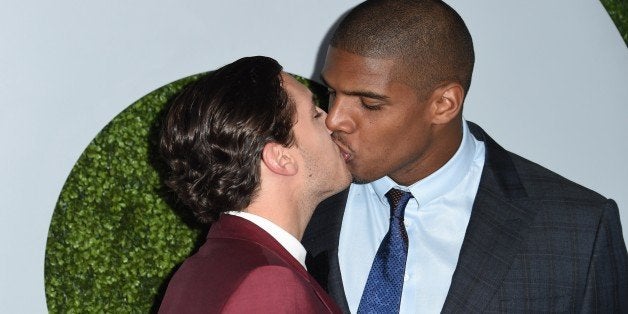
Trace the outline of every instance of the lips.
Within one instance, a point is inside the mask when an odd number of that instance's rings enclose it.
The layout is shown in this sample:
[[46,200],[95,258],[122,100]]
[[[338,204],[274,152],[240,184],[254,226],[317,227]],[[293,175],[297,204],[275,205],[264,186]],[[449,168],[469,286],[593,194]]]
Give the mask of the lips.
[[342,156],[345,162],[350,162],[348,161],[352,160],[353,156],[350,151],[346,146],[341,143],[337,137],[333,137],[333,140],[337,147],[339,148],[341,156]]
[[341,154],[345,162],[349,162],[351,159],[351,155],[348,153],[341,151]]

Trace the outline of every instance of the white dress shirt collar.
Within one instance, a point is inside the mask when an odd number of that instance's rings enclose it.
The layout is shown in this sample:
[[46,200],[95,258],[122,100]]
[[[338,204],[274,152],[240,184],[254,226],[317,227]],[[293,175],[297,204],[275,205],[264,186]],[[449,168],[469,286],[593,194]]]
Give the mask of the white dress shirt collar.
[[281,244],[303,267],[307,269],[305,263],[306,255],[306,251],[302,244],[292,235],[271,221],[257,215],[251,213],[239,211],[229,211],[224,213],[227,214],[237,216],[247,220],[253,223],[261,228],[269,234]]

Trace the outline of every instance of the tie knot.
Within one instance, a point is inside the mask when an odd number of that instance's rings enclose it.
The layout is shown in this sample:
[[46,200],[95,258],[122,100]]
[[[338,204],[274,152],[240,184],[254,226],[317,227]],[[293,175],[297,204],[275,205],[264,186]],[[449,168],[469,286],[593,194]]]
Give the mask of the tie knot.
[[405,208],[409,200],[409,199],[413,197],[411,193],[394,188],[390,190],[385,194],[390,204],[391,210],[391,217],[395,217],[403,219],[404,215]]

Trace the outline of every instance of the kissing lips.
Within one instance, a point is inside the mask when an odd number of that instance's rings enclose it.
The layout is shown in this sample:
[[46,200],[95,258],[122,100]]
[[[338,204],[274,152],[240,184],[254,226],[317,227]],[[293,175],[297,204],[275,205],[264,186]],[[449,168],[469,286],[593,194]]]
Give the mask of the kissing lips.
[[336,144],[340,151],[340,153],[346,163],[347,163],[354,158],[353,157],[352,155],[346,147],[344,147],[337,138],[333,138],[334,143]]
[[345,162],[349,162],[351,158],[351,155],[348,153],[341,151],[341,154],[344,159]]

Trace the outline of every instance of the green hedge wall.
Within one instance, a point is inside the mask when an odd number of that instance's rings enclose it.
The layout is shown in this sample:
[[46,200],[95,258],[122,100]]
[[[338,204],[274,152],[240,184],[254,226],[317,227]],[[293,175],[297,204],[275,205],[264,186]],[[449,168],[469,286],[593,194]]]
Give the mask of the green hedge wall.
[[[160,176],[162,166],[155,157],[155,142],[163,109],[168,100],[185,85],[199,76],[192,76],[167,85],[149,94],[130,106],[111,121],[86,148],[68,177],[55,208],[49,232],[45,260],[45,284],[48,308],[51,313],[143,313],[156,311],[169,278],[179,264],[201,243],[206,230],[181,210],[171,194],[163,187]],[[601,0],[628,45],[628,6],[626,0]],[[324,87],[300,78],[318,95],[324,95]]]
[[172,271],[174,266],[190,254],[199,235],[199,229],[189,226],[172,210],[168,200],[168,195],[162,188],[157,162],[153,159],[158,125],[157,120],[166,101],[195,76],[165,86],[149,94],[129,107],[112,120],[87,147],[72,170],[63,188],[54,212],[48,238],[45,263],[45,277],[48,308],[51,313],[145,313],[149,311],[164,281]]

